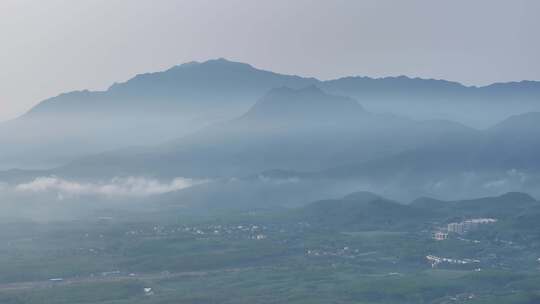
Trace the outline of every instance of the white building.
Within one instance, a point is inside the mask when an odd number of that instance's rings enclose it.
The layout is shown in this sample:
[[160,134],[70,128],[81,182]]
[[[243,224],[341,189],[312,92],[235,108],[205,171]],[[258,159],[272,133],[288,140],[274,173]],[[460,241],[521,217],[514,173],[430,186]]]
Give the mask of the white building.
[[435,232],[432,237],[434,237],[432,238],[438,241],[446,240],[448,237],[448,233],[443,233],[445,232],[437,231],[439,232]]
[[464,232],[464,227],[463,223],[449,223],[447,226],[448,233],[449,232],[461,234],[465,233]]
[[453,233],[464,234],[468,232],[476,230],[481,225],[498,222],[497,221],[496,219],[488,218],[476,218],[474,219],[469,219],[462,222],[456,223],[458,222],[450,223],[447,226],[447,231]]

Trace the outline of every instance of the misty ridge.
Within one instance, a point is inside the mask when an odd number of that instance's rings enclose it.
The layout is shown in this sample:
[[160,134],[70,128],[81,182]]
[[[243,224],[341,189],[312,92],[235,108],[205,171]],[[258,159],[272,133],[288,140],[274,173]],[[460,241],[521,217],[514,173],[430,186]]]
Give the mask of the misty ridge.
[[247,64],[218,59],[179,65],[165,71],[138,75],[124,83],[116,83],[103,92],[79,91],[67,93],[45,100],[20,117],[0,124],[0,179],[3,191],[12,195],[54,193],[57,198],[77,199],[84,195],[104,198],[160,196],[164,200],[192,201],[206,206],[219,199],[241,206],[298,206],[320,198],[339,197],[358,190],[372,191],[398,200],[429,196],[444,199],[459,199],[501,194],[517,190],[539,196],[540,166],[537,156],[540,151],[540,83],[531,81],[499,83],[482,87],[465,86],[451,81],[413,78],[403,76],[382,78],[348,77],[326,81],[259,70]]
[[[243,115],[263,96],[273,89],[283,87],[297,89],[315,86],[328,94],[353,98],[369,112],[395,115],[416,120],[446,120],[458,122],[470,127],[485,129],[513,115],[540,110],[537,102],[540,91],[538,83],[530,81],[495,84],[483,87],[467,87],[455,82],[409,78],[402,76],[376,79],[365,77],[348,77],[327,81],[281,74],[259,70],[247,64],[218,59],[200,63],[195,62],[183,64],[162,72],[140,74],[126,82],[114,84],[104,92],[79,91],[67,93],[45,100],[17,119],[0,124],[0,142],[4,148],[0,156],[0,168],[45,168],[60,165],[85,155],[128,146],[155,145],[184,136],[211,124],[231,120]],[[28,152],[35,148],[41,149],[38,155]]]

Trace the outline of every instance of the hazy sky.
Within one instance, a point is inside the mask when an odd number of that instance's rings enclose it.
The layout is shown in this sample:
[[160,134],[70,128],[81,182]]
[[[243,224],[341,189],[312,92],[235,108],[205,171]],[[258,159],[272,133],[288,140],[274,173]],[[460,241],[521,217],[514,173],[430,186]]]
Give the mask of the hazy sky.
[[220,57],[250,63],[260,68],[327,79],[347,75],[387,76],[402,75],[449,79],[479,85],[493,82],[528,79],[540,81],[540,1],[500,0],[422,0],[396,1],[374,0],[327,1],[303,0],[217,0],[213,1],[133,0],[0,0],[0,120],[16,117],[43,99],[67,91],[79,89],[104,89],[116,81],[124,81],[138,73],[161,70],[182,62]]

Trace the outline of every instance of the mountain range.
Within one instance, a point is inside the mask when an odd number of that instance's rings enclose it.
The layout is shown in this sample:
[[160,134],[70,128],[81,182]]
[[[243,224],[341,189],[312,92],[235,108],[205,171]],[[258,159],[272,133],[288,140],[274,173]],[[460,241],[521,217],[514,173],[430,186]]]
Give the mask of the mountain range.
[[[394,198],[412,198],[423,196],[451,199],[499,194],[511,191],[521,191],[539,195],[540,163],[537,157],[540,152],[540,112],[528,112],[529,108],[535,108],[540,85],[533,82],[498,84],[485,87],[468,87],[452,82],[401,77],[374,79],[362,77],[351,77],[328,81],[279,74],[256,69],[249,65],[220,59],[205,62],[184,64],[162,72],[139,75],[125,83],[112,85],[106,92],[72,92],[44,101],[20,118],[0,124],[0,168],[16,164],[35,169],[0,171],[0,181],[27,181],[32,178],[55,175],[62,178],[99,180],[138,176],[160,179],[189,178],[215,181],[184,192],[188,196],[207,203],[223,193],[231,193],[229,200],[247,201],[280,186],[289,196],[271,196],[291,204],[294,199],[304,202],[327,195],[342,195],[358,188],[373,191]],[[496,120],[498,107],[504,108],[507,114],[521,112],[483,129],[472,128],[462,123],[475,106],[474,114],[485,113],[484,119]],[[464,113],[454,120],[436,119],[447,107]],[[318,187],[312,196],[300,196],[312,186]],[[237,197],[238,187],[249,187],[244,197]],[[411,119],[408,110],[430,119]],[[51,168],[41,169],[38,164],[48,164]]]
[[369,181],[380,185],[384,184],[389,188],[397,186],[417,194],[430,195],[454,195],[451,197],[481,196],[490,193],[501,193],[511,191],[523,191],[538,195],[537,186],[540,181],[540,162],[538,158],[540,154],[540,113],[529,113],[513,116],[490,128],[463,136],[452,137],[396,154],[370,161],[327,169],[312,175],[323,178]]
[[[124,83],[115,84],[105,91],[79,91],[67,93],[45,100],[17,119],[0,124],[0,168],[44,168],[57,166],[87,155],[129,146],[155,145],[185,136],[215,123],[223,123],[241,116],[250,109],[250,116],[264,116],[267,109],[253,106],[272,89],[281,88],[299,89],[314,86],[331,95],[352,98],[361,104],[369,113],[385,114],[420,120],[441,119],[454,121],[475,127],[484,127],[494,124],[510,115],[540,110],[540,84],[532,81],[495,84],[483,87],[471,87],[448,81],[400,77],[373,78],[363,77],[348,77],[326,81],[259,70],[247,64],[218,59],[200,63],[195,62],[179,65],[165,71],[138,75]],[[329,116],[333,116],[332,109],[327,109]]]
[[86,157],[55,170],[55,174],[66,176],[113,176],[153,175],[163,177],[181,176],[195,178],[240,177],[272,169],[283,169],[305,171],[314,171],[336,166],[378,159],[436,142],[445,137],[464,137],[476,131],[459,124],[446,121],[425,121],[421,122],[386,114],[376,114],[368,112],[353,99],[328,94],[313,85],[302,89],[279,88],[271,90],[244,114],[235,119],[210,126],[176,140],[161,145],[139,149],[128,148]]
[[[490,218],[497,219],[499,226],[516,228],[523,227],[521,220],[538,218],[540,211],[540,203],[532,197],[524,193],[511,192],[496,196],[454,201],[443,201],[430,198],[419,198],[408,204],[400,203],[369,192],[355,192],[338,199],[322,200],[310,203],[298,209],[294,215],[300,219],[318,227],[326,229],[349,229],[349,231],[366,230],[373,230],[382,227],[391,230],[400,231],[413,228],[420,229],[424,228],[431,229],[434,223],[446,223],[474,218]],[[527,227],[538,227],[538,222]]]

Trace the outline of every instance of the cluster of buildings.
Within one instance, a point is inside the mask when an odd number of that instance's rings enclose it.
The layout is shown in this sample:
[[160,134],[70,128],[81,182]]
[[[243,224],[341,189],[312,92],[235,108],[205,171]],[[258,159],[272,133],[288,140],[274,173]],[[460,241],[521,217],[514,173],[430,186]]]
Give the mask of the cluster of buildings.
[[497,222],[497,219],[489,218],[477,218],[473,219],[469,219],[461,222],[454,222],[450,223],[444,228],[440,228],[432,234],[432,239],[439,241],[446,240],[451,233],[458,234],[462,235],[475,230],[481,225],[493,223]]
[[447,231],[450,233],[464,234],[471,231],[478,229],[479,226],[485,224],[494,223],[498,220],[491,218],[478,218],[476,219],[471,219],[460,222],[449,223],[447,226]]
[[440,231],[438,231],[433,233],[433,239],[440,241],[444,240],[448,238],[448,233]]

